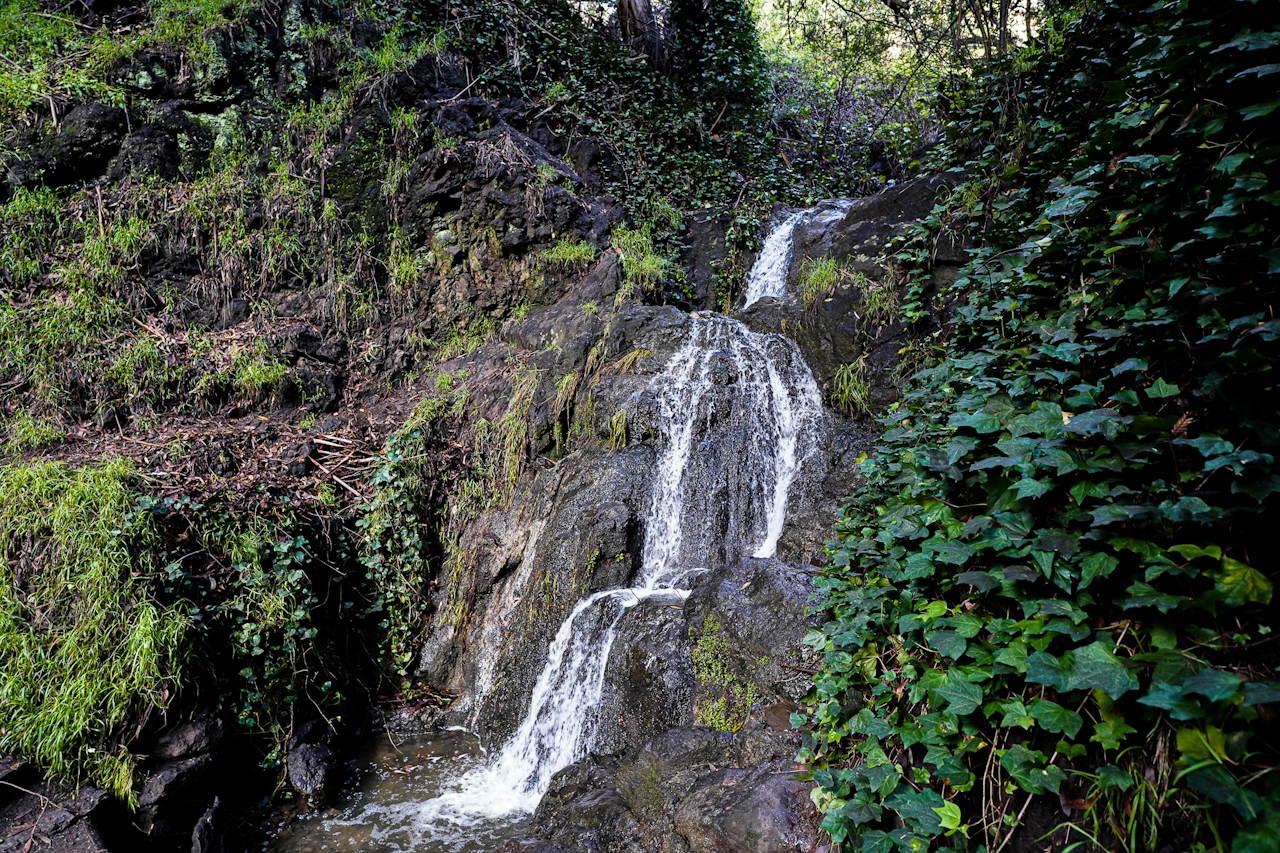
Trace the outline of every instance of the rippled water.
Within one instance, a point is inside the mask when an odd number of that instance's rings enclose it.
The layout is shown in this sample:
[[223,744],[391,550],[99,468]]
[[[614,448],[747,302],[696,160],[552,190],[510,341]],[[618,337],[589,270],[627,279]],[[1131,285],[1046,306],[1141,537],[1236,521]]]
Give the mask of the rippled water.
[[437,797],[467,771],[483,765],[485,758],[475,738],[463,732],[441,732],[435,735],[398,739],[382,736],[367,744],[346,768],[349,781],[331,808],[291,820],[275,830],[263,849],[272,853],[340,853],[345,850],[366,853],[486,853],[500,848],[503,842],[520,836],[527,816],[517,812],[451,832],[445,826],[435,826],[424,832],[421,813],[422,803]]

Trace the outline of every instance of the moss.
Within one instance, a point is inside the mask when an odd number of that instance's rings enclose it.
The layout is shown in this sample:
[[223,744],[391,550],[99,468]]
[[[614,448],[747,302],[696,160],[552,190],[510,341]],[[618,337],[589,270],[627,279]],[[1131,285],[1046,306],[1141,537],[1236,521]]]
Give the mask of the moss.
[[36,418],[25,408],[17,411],[9,420],[7,426],[7,435],[4,445],[4,451],[11,453],[18,453],[26,450],[46,447],[57,443],[65,437],[65,432],[58,421],[52,418]]
[[627,444],[627,420],[625,411],[618,411],[610,421],[610,434],[605,443],[606,449],[611,453],[616,452]]
[[813,308],[823,299],[831,295],[840,279],[843,271],[837,262],[830,258],[818,259],[808,258],[801,263],[800,280],[800,292],[802,304],[807,308]]
[[635,293],[653,291],[668,273],[672,263],[659,253],[654,242],[652,225],[646,224],[634,229],[622,227],[615,228],[612,239],[612,245],[618,252],[623,265],[624,277],[623,287],[619,289],[616,301],[619,306]]
[[181,377],[183,372],[180,367],[169,363],[156,340],[150,337],[144,337],[135,340],[123,348],[107,369],[106,376],[126,393],[130,399],[147,401],[156,405],[166,396],[167,386]]
[[[754,684],[749,681],[745,685],[735,673],[729,657],[729,649],[720,620],[713,612],[706,616],[691,652],[694,674],[704,692],[718,694],[714,699],[700,701],[695,707],[695,720],[698,724],[724,731],[736,732],[741,728],[751,707],[759,698]],[[691,626],[691,637],[696,633]]]
[[0,671],[0,750],[28,757],[50,772],[75,776],[82,773],[117,796],[132,802],[132,759],[123,751],[126,723],[165,703],[182,664],[181,647],[189,622],[182,608],[161,606],[151,596],[143,579],[157,568],[149,562],[158,546],[158,533],[151,518],[136,509],[134,489],[136,473],[129,462],[116,460],[78,470],[51,461],[0,469]]
[[595,246],[585,241],[575,239],[569,236],[565,236],[560,238],[549,247],[541,252],[542,258],[551,264],[580,265],[591,262],[596,257],[598,250]]

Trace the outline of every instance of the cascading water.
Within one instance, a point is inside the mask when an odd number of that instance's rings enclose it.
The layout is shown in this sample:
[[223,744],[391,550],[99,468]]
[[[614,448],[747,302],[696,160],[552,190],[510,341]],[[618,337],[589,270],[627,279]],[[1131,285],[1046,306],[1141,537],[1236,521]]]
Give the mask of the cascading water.
[[[405,834],[404,806],[363,806],[358,817],[333,821],[347,827],[379,823],[389,829],[373,832],[388,849],[474,849],[505,825],[533,811],[558,771],[585,756],[594,746],[609,656],[626,612],[647,599],[685,600],[690,591],[680,585],[695,571],[749,554],[759,558],[774,556],[783,532],[790,489],[809,455],[821,445],[825,419],[819,390],[796,344],[782,335],[757,333],[729,317],[693,317],[688,337],[650,384],[662,440],[645,515],[642,563],[633,586],[597,592],[579,601],[560,627],[548,649],[546,663],[534,687],[525,719],[496,756],[443,783],[443,793],[419,805]],[[814,214],[803,210],[785,219],[769,237],[751,278],[750,294],[784,296],[793,228]],[[491,667],[478,675],[477,688],[481,699],[493,682]],[[531,564],[527,557],[519,572],[527,575]],[[406,838],[408,848],[391,837]]]
[[791,265],[794,247],[796,229],[813,223],[824,225],[845,215],[853,202],[847,198],[827,201],[815,207],[790,213],[767,235],[757,259],[747,278],[743,309],[747,308],[764,297],[780,298],[786,295],[787,280]]
[[642,601],[659,596],[682,601],[688,594],[680,582],[708,564],[712,549],[730,545],[758,557],[774,556],[784,525],[788,492],[809,450],[817,446],[823,418],[820,393],[796,345],[784,336],[754,333],[736,320],[717,317],[692,319],[690,336],[653,384],[665,440],[658,462],[646,519],[642,566],[635,586],[598,592],[580,601],[561,626],[548,651],[547,662],[533,690],[528,713],[518,729],[494,760],[463,775],[453,789],[424,804],[417,823],[424,835],[441,840],[481,822],[533,810],[557,771],[582,757],[592,748],[608,658],[623,614]]
[[793,246],[795,229],[809,220],[813,210],[802,210],[791,213],[767,235],[756,262],[748,275],[744,307],[749,307],[763,297],[782,297],[785,293]]

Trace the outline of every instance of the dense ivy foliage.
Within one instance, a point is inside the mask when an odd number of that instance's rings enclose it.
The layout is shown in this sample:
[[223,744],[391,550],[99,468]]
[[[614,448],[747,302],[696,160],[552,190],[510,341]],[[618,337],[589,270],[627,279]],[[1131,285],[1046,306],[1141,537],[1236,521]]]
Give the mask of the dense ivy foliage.
[[1280,72],[1280,26],[1265,2],[1092,3],[1038,47],[955,95],[953,149],[970,178],[905,247],[900,260],[923,283],[932,241],[945,231],[979,244],[960,281],[935,299],[918,283],[904,311],[917,322],[951,311],[948,356],[913,379],[902,401],[887,413],[881,446],[866,463],[869,487],[841,512],[820,587],[831,620],[806,639],[826,655],[813,692],[803,756],[813,768],[814,794],[833,840],[852,850],[1002,849],[1021,834],[1020,847],[1057,828],[1042,844],[1080,842],[1079,850],[1277,850],[1280,822],[1275,705],[1280,699],[1271,605],[1275,562],[1271,531],[1280,501],[1276,299],[1280,273],[1276,72]]

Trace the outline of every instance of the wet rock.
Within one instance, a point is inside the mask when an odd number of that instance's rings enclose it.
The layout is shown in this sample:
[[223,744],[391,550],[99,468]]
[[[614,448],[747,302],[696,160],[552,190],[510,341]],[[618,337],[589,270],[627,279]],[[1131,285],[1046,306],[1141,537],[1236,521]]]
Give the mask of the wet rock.
[[227,843],[228,828],[227,811],[219,798],[215,797],[213,802],[197,822],[192,834],[191,853],[230,853]]
[[771,764],[748,769],[728,769],[712,775],[675,810],[674,827],[686,840],[692,853],[738,853],[749,850],[755,853],[791,853],[810,849],[816,837],[803,814],[807,804],[808,785],[790,778],[786,771],[779,771]]
[[[747,559],[739,563],[718,568],[700,579],[685,604],[686,619],[693,630],[701,636],[712,629],[718,634],[719,664],[739,685],[754,684],[758,696],[779,696],[797,700],[808,688],[808,678],[795,678],[796,671],[785,666],[799,664],[800,641],[808,627],[819,623],[819,617],[804,612],[812,594],[812,575],[803,569],[775,559]],[[702,695],[717,698],[723,691],[720,685],[703,685]]]
[[120,146],[118,153],[111,162],[106,173],[108,180],[117,181],[130,177],[154,177],[170,180],[178,176],[182,158],[176,134],[168,128],[153,124],[145,124],[134,129]]
[[326,745],[317,743],[301,744],[289,752],[287,759],[287,778],[293,788],[311,798],[318,800],[323,799],[337,761],[333,751]]
[[160,737],[149,753],[152,759],[171,760],[209,752],[222,743],[228,733],[228,727],[221,717],[215,716],[208,719],[192,721],[181,725]]
[[[910,225],[927,217],[935,204],[962,181],[960,173],[943,173],[897,184],[874,195],[855,200],[844,209],[842,216],[820,214],[836,211],[820,207],[816,216],[797,230],[790,282],[793,286],[799,281],[803,258],[835,258],[867,274],[880,271],[883,251],[890,241],[905,231]],[[955,251],[948,240],[941,259],[948,260]]]
[[704,309],[715,309],[717,305],[716,280],[729,256],[726,234],[731,220],[727,215],[715,216],[710,210],[699,210],[688,218],[684,239],[684,249],[681,258],[694,290],[696,307]]
[[[591,756],[557,774],[535,813],[533,820],[540,830],[540,834],[557,846],[574,853],[627,853],[644,850],[640,845],[640,826],[612,783],[618,767],[618,759]],[[527,846],[514,845],[507,847],[509,851],[528,849]]]
[[216,762],[212,755],[206,753],[190,757],[161,762],[150,767],[138,799],[139,807],[157,807],[165,800],[181,798],[207,781]]
[[[32,772],[32,779],[22,778],[20,789],[0,785],[0,853],[28,853],[33,849],[53,851],[57,853],[101,853],[107,849],[96,823],[96,814],[109,797],[103,790],[88,786],[75,791],[46,783]],[[22,776],[21,767],[10,762],[7,773]],[[6,764],[0,758],[0,771]]]

